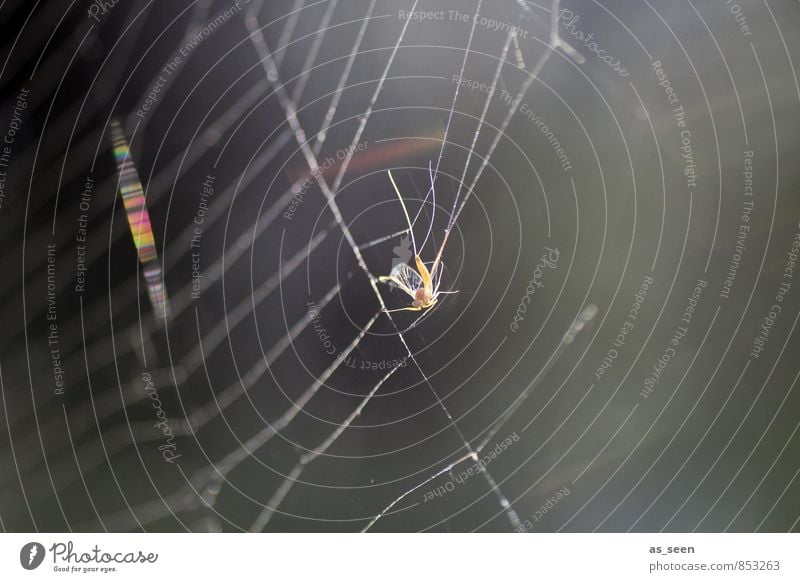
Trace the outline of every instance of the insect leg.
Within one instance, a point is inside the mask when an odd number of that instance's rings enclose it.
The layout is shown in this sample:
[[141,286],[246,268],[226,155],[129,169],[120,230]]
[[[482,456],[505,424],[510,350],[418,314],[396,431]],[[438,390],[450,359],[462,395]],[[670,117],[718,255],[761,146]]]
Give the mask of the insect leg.
[[384,313],[390,313],[402,311],[419,311],[423,308],[422,307],[418,307],[410,306],[411,307],[400,308],[388,310],[385,310]]

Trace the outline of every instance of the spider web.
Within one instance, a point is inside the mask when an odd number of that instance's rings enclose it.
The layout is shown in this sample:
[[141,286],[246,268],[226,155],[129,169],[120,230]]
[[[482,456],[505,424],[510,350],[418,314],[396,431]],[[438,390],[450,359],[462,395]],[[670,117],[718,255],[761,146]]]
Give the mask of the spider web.
[[[126,508],[103,514],[93,507],[97,520],[77,525],[79,529],[100,526],[107,530],[143,528],[170,516],[187,529],[220,530],[223,524],[238,529],[216,506],[225,487],[237,488],[228,477],[287,428],[357,349],[381,319],[387,319],[413,370],[431,394],[446,422],[446,429],[459,439],[461,450],[368,517],[357,520],[364,531],[371,528],[412,493],[461,464],[477,458],[545,374],[592,314],[582,313],[539,375],[474,443],[467,438],[417,358],[413,346],[387,308],[375,277],[361,252],[408,233],[404,230],[371,240],[357,242],[336,200],[355,152],[379,100],[413,20],[407,18],[397,36],[342,161],[330,183],[318,159],[334,122],[369,27],[378,17],[374,0],[357,24],[350,51],[316,132],[310,132],[300,123],[303,99],[339,2],[296,1],[278,23],[259,21],[264,0],[254,0],[240,16],[253,57],[262,74],[247,91],[225,103],[220,114],[190,141],[190,147],[145,177],[148,206],[173,196],[176,181],[210,153],[215,137],[239,130],[268,94],[277,97],[286,122],[265,137],[268,145],[251,158],[246,170],[216,195],[205,217],[207,227],[228,220],[228,209],[239,193],[254,184],[287,145],[295,142],[333,217],[301,248],[280,262],[280,267],[253,287],[251,294],[233,303],[209,329],[203,330],[191,283],[170,291],[174,319],[192,319],[198,343],[173,362],[170,345],[170,366],[152,367],[147,362],[159,361],[159,324],[139,305],[142,289],[137,276],[122,281],[109,290],[117,310],[138,306],[138,318],[113,331],[112,350],[102,332],[108,320],[110,306],[99,303],[85,306],[64,325],[79,325],[81,337],[65,339],[66,364],[84,368],[88,380],[96,369],[112,365],[119,379],[119,361],[134,355],[159,387],[182,386],[199,373],[209,379],[209,354],[222,346],[291,275],[306,265],[335,233],[342,234],[379,307],[336,357],[279,417],[265,419],[263,428],[214,459],[202,449],[206,465],[187,474],[178,466],[185,483],[173,492],[162,491],[149,479],[159,498],[140,503],[129,503],[115,475],[115,482]],[[43,420],[42,431],[57,431],[65,422],[69,437],[45,455],[45,470],[50,474],[49,456],[53,464],[75,462],[79,472],[59,482],[60,488],[83,476],[129,448],[132,440],[137,448],[156,437],[146,431],[152,422],[129,420],[125,408],[147,397],[136,391],[137,378],[118,383],[119,391],[100,392],[68,413],[64,405],[57,414]],[[185,418],[173,427],[174,435],[199,442],[198,435],[215,420],[221,419],[234,435],[224,413],[248,395],[270,371],[270,367],[314,321],[308,311],[290,322],[286,333],[264,351],[264,356],[241,372],[237,381],[212,394],[212,400],[198,407],[179,400]],[[399,368],[393,367],[375,382],[347,415],[318,445],[301,453],[249,525],[251,531],[265,530],[306,468],[325,453],[347,431]],[[221,283],[253,249],[254,241],[269,231],[306,180],[305,173],[281,193],[249,227],[243,229],[203,271],[204,288]],[[489,109],[490,93],[479,116],[454,198],[451,216],[454,225],[495,151],[516,110],[509,106],[476,170],[469,169]],[[73,108],[53,121],[54,127],[67,127],[74,117],[72,132],[86,131],[75,150],[100,155],[104,134],[102,127],[87,128],[90,120],[102,116],[111,99]],[[304,37],[295,34],[304,10],[325,3],[320,23],[309,35],[312,40],[302,68],[289,89],[282,70],[287,47]],[[556,19],[560,0],[550,1],[549,40],[515,97],[519,103],[556,49],[575,54],[559,37]],[[201,0],[185,7],[189,21],[177,46],[183,45],[224,11],[213,12],[211,0]],[[485,466],[479,464],[481,476],[511,528],[519,527],[519,518],[499,485]],[[520,65],[521,56],[515,33],[507,33],[490,84],[494,93],[503,67]],[[130,113],[125,127],[134,152],[163,101],[159,101],[143,122]],[[88,261],[104,259],[109,247],[128,235],[123,228],[110,228],[106,247],[96,245],[88,248]],[[45,157],[59,181],[67,182],[80,175],[55,153]],[[166,274],[186,258],[187,248],[165,244],[161,261]],[[347,282],[338,281],[322,293],[314,308],[319,312],[338,298]],[[150,4],[146,8],[130,7],[131,31],[140,30]],[[438,171],[460,87],[457,83],[436,166]],[[473,18],[459,73],[464,74],[478,19]],[[127,49],[113,54],[121,63],[131,56],[138,36],[125,37]],[[123,412],[126,422],[101,432],[102,421],[119,417]],[[56,210],[53,214],[52,236],[62,245],[69,237],[55,230]],[[28,324],[41,314],[44,306],[35,306],[26,315]],[[76,428],[76,418],[92,418],[90,428]],[[189,239],[193,226],[188,223],[176,239]],[[163,93],[168,93],[183,69],[168,81]],[[115,176],[109,176],[98,189],[113,187]],[[277,37],[276,47],[270,47],[265,31]],[[41,263],[31,262],[27,275],[41,268]],[[182,521],[199,513],[202,517],[195,524]],[[97,200],[96,212],[104,210],[102,197]],[[192,64],[192,56],[182,62],[182,69]],[[475,16],[481,13],[481,1],[476,2]],[[58,66],[55,57],[43,66]],[[86,441],[96,430],[99,440]],[[61,292],[71,283],[61,279]],[[517,61],[506,60],[511,51]],[[418,2],[407,7],[414,12]]]
[[[256,19],[252,15],[257,14],[261,4],[257,4],[246,20],[250,35],[268,79],[272,81],[291,128],[311,171],[325,196],[328,204],[360,267],[367,276],[381,308],[372,318],[350,346],[324,374],[328,378],[341,364],[345,357],[358,344],[381,313],[388,317],[407,353],[423,380],[433,393],[449,424],[463,442],[465,454],[454,462],[440,470],[393,501],[367,524],[364,530],[368,529],[409,493],[468,459],[478,461],[478,454],[509,416],[502,417],[491,430],[489,435],[476,449],[469,443],[416,359],[405,337],[390,314],[386,313],[386,306],[376,284],[376,278],[367,268],[358,246],[344,221],[334,198],[352,158],[354,150],[368,121],[411,20],[406,21],[352,141],[349,152],[330,187],[324,179],[315,153],[308,145],[305,132],[298,121],[296,100],[288,96],[281,82],[278,68]],[[307,465],[323,454],[340,435],[347,429],[384,383],[399,368],[392,368],[370,391],[357,407],[319,446],[303,455],[281,484],[250,528],[255,531],[263,530]],[[549,48],[539,60],[517,97],[519,101],[543,67],[552,50],[560,46],[555,17],[558,11],[558,0],[551,5],[552,22]],[[506,514],[512,527],[518,527],[520,523],[518,517],[487,469],[480,464],[481,473]],[[469,192],[474,189],[514,111],[512,106],[479,169],[475,174]],[[483,110],[470,150],[456,197],[456,202],[490,102],[489,97]],[[511,32],[504,46],[492,83],[490,95],[494,92],[502,66],[505,61],[509,46],[516,36]],[[481,5],[479,0],[464,55],[459,78],[463,76]],[[451,109],[437,165],[438,170],[452,115]],[[452,217],[453,224],[467,200],[466,196]],[[292,419],[286,415],[278,422],[282,427]],[[268,439],[262,434],[257,436],[259,446]],[[372,1],[365,20],[369,18],[375,5]],[[236,464],[227,459],[226,469],[230,470]],[[332,117],[335,110],[333,105],[325,121]],[[319,387],[316,383],[309,388],[311,394]],[[225,472],[218,471],[218,476],[224,480]],[[418,1],[409,10],[415,12]],[[457,84],[454,106],[458,96]],[[351,54],[358,52],[355,46]]]

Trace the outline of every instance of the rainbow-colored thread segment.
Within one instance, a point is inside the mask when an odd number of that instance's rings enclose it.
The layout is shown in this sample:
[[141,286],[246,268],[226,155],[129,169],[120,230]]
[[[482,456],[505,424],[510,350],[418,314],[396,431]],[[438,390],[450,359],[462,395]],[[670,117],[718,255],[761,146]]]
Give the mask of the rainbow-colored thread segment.
[[171,313],[156,248],[154,235],[146,205],[146,201],[141,182],[130,155],[129,146],[121,126],[117,120],[111,120],[110,127],[113,150],[119,175],[119,187],[129,226],[144,274],[150,301],[156,318],[160,320],[166,319]]

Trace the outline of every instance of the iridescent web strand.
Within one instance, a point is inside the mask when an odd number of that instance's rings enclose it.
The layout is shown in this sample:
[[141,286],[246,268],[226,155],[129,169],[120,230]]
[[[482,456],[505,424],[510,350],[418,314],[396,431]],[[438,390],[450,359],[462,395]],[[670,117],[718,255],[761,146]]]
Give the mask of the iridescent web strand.
[[165,320],[169,315],[170,311],[161,268],[159,264],[154,235],[146,205],[146,201],[142,185],[135,167],[130,158],[129,146],[123,131],[118,121],[111,120],[111,136],[114,154],[119,175],[119,188],[133,240],[141,263],[152,308],[157,320]]

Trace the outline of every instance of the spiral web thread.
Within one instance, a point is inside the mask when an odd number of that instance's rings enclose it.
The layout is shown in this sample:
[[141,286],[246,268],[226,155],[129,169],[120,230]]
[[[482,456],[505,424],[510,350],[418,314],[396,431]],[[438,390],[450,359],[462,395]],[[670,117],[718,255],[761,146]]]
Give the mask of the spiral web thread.
[[[257,19],[264,0],[254,0],[244,15],[244,25],[266,76],[244,93],[204,130],[185,153],[177,156],[156,174],[145,177],[148,205],[160,200],[179,177],[206,153],[213,142],[202,137],[226,134],[272,88],[283,108],[288,128],[275,132],[268,147],[258,154],[238,183],[231,184],[210,203],[206,223],[220,221],[236,192],[249,186],[292,139],[296,141],[335,219],[319,231],[307,246],[286,261],[279,270],[254,289],[253,295],[232,308],[212,329],[201,334],[198,320],[198,344],[171,367],[151,370],[156,385],[169,386],[173,381],[179,384],[205,366],[205,356],[223,342],[230,330],[253,313],[254,309],[317,249],[334,229],[340,229],[381,306],[335,360],[324,370],[285,413],[217,461],[207,458],[208,465],[185,477],[186,484],[177,491],[136,506],[125,502],[126,509],[103,516],[94,511],[103,529],[113,531],[134,527],[145,530],[149,524],[169,516],[179,519],[180,511],[203,508],[210,517],[200,525],[184,524],[186,528],[220,529],[225,518],[214,509],[220,491],[232,471],[289,424],[349,356],[380,317],[387,317],[420,377],[428,387],[464,447],[461,455],[387,504],[363,529],[367,530],[413,492],[463,462],[474,461],[531,390],[532,383],[499,418],[476,447],[468,441],[415,358],[407,340],[386,310],[374,276],[367,268],[360,250],[401,235],[406,231],[359,244],[353,238],[334,200],[356,148],[351,147],[331,185],[327,183],[316,159],[332,122],[367,28],[373,19],[376,0],[372,0],[360,23],[349,55],[322,124],[310,140],[297,119],[297,104],[301,101],[315,60],[338,1],[330,0],[292,94],[286,93],[279,71],[303,9],[323,2],[295,1],[285,19],[275,52],[271,52]],[[98,424],[132,402],[130,395],[124,403],[120,393],[135,394],[120,383],[120,392],[100,393],[66,417],[50,419],[49,427],[75,424],[74,416],[92,418],[99,437],[101,447],[89,443],[76,449],[73,440],[81,436],[78,430],[49,451],[54,462],[77,463],[79,476],[105,463],[128,446],[135,431],[137,444],[157,438],[135,426],[122,425],[101,434]],[[64,345],[73,352],[66,361],[89,372],[127,353],[145,354],[153,349],[146,338],[158,332],[158,324],[149,317],[121,331],[118,336],[135,338],[108,351],[105,339],[87,346],[86,336],[102,327],[108,313],[106,305],[84,306],[70,323],[80,324],[84,342]],[[235,382],[215,395],[210,403],[190,411],[174,431],[176,436],[193,437],[257,384],[273,362],[312,321],[306,314]],[[395,373],[395,366],[380,379],[345,420],[315,448],[302,455],[249,528],[259,532],[267,526],[305,467],[325,452],[362,411],[385,382]],[[275,220],[302,182],[302,177],[274,201],[264,214],[240,235],[203,273],[206,285],[216,284]],[[559,38],[557,20],[560,0],[550,1],[550,37],[544,51],[529,72],[514,102],[519,104],[553,52],[559,48],[574,58],[574,51]],[[404,24],[350,145],[355,146],[359,141],[388,76],[396,54],[412,21],[408,19]],[[454,201],[453,224],[465,205],[516,110],[511,106],[463,197]],[[512,527],[520,525],[518,517],[490,473],[480,464],[482,475]],[[193,5],[184,41],[215,15],[210,13],[211,0],[201,0]],[[75,116],[75,127],[101,112],[106,102],[92,102],[81,117],[71,109],[52,122],[54,127],[63,127]],[[138,285],[128,279],[112,291],[119,306],[130,306],[138,301]],[[191,310],[191,284],[172,292],[174,318]],[[512,30],[506,38],[491,85],[495,87],[511,46],[518,55],[518,45]],[[187,249],[175,245],[164,248],[163,267],[167,271],[186,255]],[[462,186],[488,109],[491,91],[481,114],[461,178]],[[102,131],[89,131],[74,150],[87,151],[101,140]],[[129,115],[125,130],[139,135],[147,129],[147,120],[139,122]],[[342,290],[339,283],[331,287],[316,305],[320,311]],[[56,155],[47,170],[60,170],[59,180],[71,179]],[[137,16],[131,29],[142,26],[148,7],[139,12],[132,6],[128,16]],[[473,21],[460,72],[463,76],[477,20]],[[88,248],[88,261],[100,259],[106,250],[98,246]],[[135,33],[118,59],[130,57],[137,37]],[[121,228],[110,230],[108,245],[127,233]],[[25,315],[31,321],[42,313],[33,309]],[[59,57],[57,51],[43,67]],[[448,136],[444,134],[440,159]],[[32,261],[30,271],[40,266]],[[96,527],[87,522],[78,527]],[[72,459],[65,456],[69,445]],[[62,291],[70,283],[61,281]]]
[[[255,17],[258,8],[254,6],[254,12],[245,19],[251,39],[268,78],[272,81],[291,128],[313,175],[326,198],[328,204],[360,267],[367,276],[381,308],[369,321],[363,330],[367,331],[386,308],[376,283],[376,278],[368,269],[335,201],[335,195],[347,169],[387,77],[393,61],[411,20],[407,19],[400,34],[366,111],[363,115],[346,157],[331,187],[327,183],[315,155],[308,146],[306,135],[298,120],[296,106],[283,89],[278,69]],[[316,448],[303,456],[284,480],[252,525],[250,530],[261,531],[266,526],[307,464],[323,454],[338,437],[345,431],[387,379],[396,371],[396,367],[388,371],[340,426]],[[452,427],[463,443],[466,454],[396,499],[370,521],[364,529],[369,529],[401,499],[442,473],[469,459],[477,462],[480,449],[489,442],[485,439],[477,450],[469,443],[414,356],[409,344],[389,313],[385,313],[391,322],[410,359],[433,394]],[[551,28],[550,43],[520,91],[518,103],[548,59],[551,51],[559,46],[557,27],[558,0],[551,4]],[[510,45],[515,36],[510,32],[505,44],[469,152],[462,179],[465,175],[502,68]],[[479,464],[482,474],[501,505],[513,528],[519,526],[519,518],[486,468]],[[473,180],[473,186],[477,183],[514,111],[512,106]],[[479,0],[477,6],[461,67],[459,78],[463,76],[481,5]],[[445,130],[442,147],[437,162],[438,169],[458,94],[457,90]],[[468,199],[466,195],[454,216],[450,228]],[[330,373],[344,360],[340,356]],[[410,11],[414,12],[419,2],[415,1]],[[499,426],[491,428],[490,434],[495,434]],[[499,422],[505,422],[509,416],[503,416]],[[354,347],[363,336],[363,332],[356,340]]]

